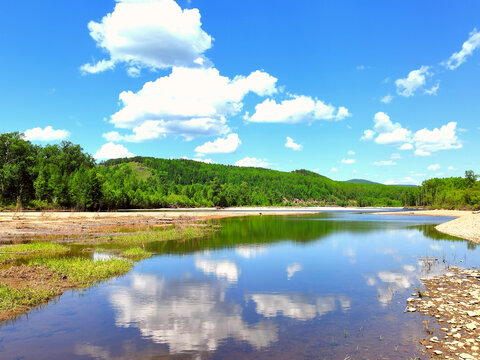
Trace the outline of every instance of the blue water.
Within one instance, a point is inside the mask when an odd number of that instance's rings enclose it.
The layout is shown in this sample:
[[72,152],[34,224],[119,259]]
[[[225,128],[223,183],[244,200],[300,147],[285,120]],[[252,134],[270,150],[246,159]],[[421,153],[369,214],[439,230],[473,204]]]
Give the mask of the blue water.
[[212,237],[188,241],[151,244],[149,249],[158,255],[138,263],[130,273],[81,292],[73,291],[66,293],[57,300],[12,322],[3,324],[0,330],[0,359],[338,359],[406,359],[417,356],[424,359],[417,341],[427,337],[422,324],[423,317],[416,313],[404,313],[407,298],[421,285],[420,279],[440,274],[447,265],[479,266],[480,253],[475,244],[443,235],[434,230],[434,225],[449,220],[445,218],[410,216],[388,216],[354,213],[325,213],[316,215],[247,217],[220,220],[222,229]]

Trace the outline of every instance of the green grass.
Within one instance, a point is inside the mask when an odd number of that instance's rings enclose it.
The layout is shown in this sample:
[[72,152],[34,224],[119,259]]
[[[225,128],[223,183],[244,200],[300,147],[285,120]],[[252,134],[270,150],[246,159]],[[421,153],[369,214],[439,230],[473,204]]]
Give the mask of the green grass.
[[103,280],[116,276],[121,275],[129,271],[133,265],[130,261],[122,259],[112,259],[104,261],[93,261],[92,259],[82,258],[54,258],[50,259],[40,259],[32,260],[28,265],[35,265],[44,266],[56,273],[66,277],[76,285],[80,287],[85,287],[93,285]]
[[37,243],[20,244],[0,247],[0,263],[6,263],[14,261],[17,259],[22,259],[39,256],[49,256],[63,254],[69,251],[69,248],[66,246],[54,243],[36,242]]
[[102,239],[114,242],[121,245],[135,245],[159,241],[180,240],[184,240],[201,237],[212,231],[213,227],[189,227],[185,228],[171,228],[161,231],[154,231],[142,232],[129,235],[119,236],[110,236]]
[[69,248],[63,245],[54,243],[36,242],[37,243],[32,243],[13,245],[8,246],[0,247],[0,253],[19,254],[25,254],[48,253],[64,253],[69,251]]
[[36,290],[27,288],[19,290],[20,289],[12,289],[3,284],[0,284],[0,311],[11,311],[20,310],[26,307],[30,307],[38,305],[40,303],[45,302],[54,296],[58,295],[58,291],[54,289],[44,290]]
[[135,261],[138,261],[152,256],[152,253],[149,252],[139,247],[135,247],[129,249],[122,252],[122,256]]

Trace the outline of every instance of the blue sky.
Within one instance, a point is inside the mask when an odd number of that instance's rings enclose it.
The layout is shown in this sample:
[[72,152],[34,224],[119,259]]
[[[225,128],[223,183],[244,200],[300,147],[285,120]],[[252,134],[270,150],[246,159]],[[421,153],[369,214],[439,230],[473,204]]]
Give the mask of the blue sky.
[[365,178],[384,183],[416,183],[435,176],[461,176],[467,168],[479,172],[480,136],[480,42],[479,3],[475,1],[370,1],[367,6],[357,1],[250,1],[201,0],[181,1],[166,0],[20,1],[0,3],[0,132],[20,131],[35,144],[55,143],[65,139],[81,144],[85,150],[99,158],[139,155],[167,158],[189,158],[225,164],[256,165],[286,171],[305,168],[335,179]]

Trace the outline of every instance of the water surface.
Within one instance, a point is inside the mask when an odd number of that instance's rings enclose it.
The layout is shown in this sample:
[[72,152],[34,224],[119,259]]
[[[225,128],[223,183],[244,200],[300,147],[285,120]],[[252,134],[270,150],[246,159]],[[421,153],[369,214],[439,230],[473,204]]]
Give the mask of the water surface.
[[222,230],[209,238],[178,242],[150,243],[147,249],[156,253],[154,257],[138,263],[129,274],[81,292],[71,291],[46,306],[1,327],[0,332],[0,359],[307,359],[406,359],[422,355],[417,346],[419,338],[427,337],[420,314],[404,313],[406,299],[420,284],[420,278],[432,276],[443,271],[446,265],[479,266],[480,253],[474,244],[443,235],[434,230],[434,225],[449,219],[432,217],[388,216],[354,213],[336,212],[312,215],[246,217],[221,220]]

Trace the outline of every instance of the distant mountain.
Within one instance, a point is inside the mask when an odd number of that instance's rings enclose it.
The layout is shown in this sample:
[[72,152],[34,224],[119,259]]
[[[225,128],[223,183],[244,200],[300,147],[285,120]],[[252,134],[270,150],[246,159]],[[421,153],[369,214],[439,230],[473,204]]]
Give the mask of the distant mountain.
[[351,179],[346,181],[344,181],[348,183],[363,184],[380,185],[384,185],[383,184],[376,182],[371,181],[363,179]]

